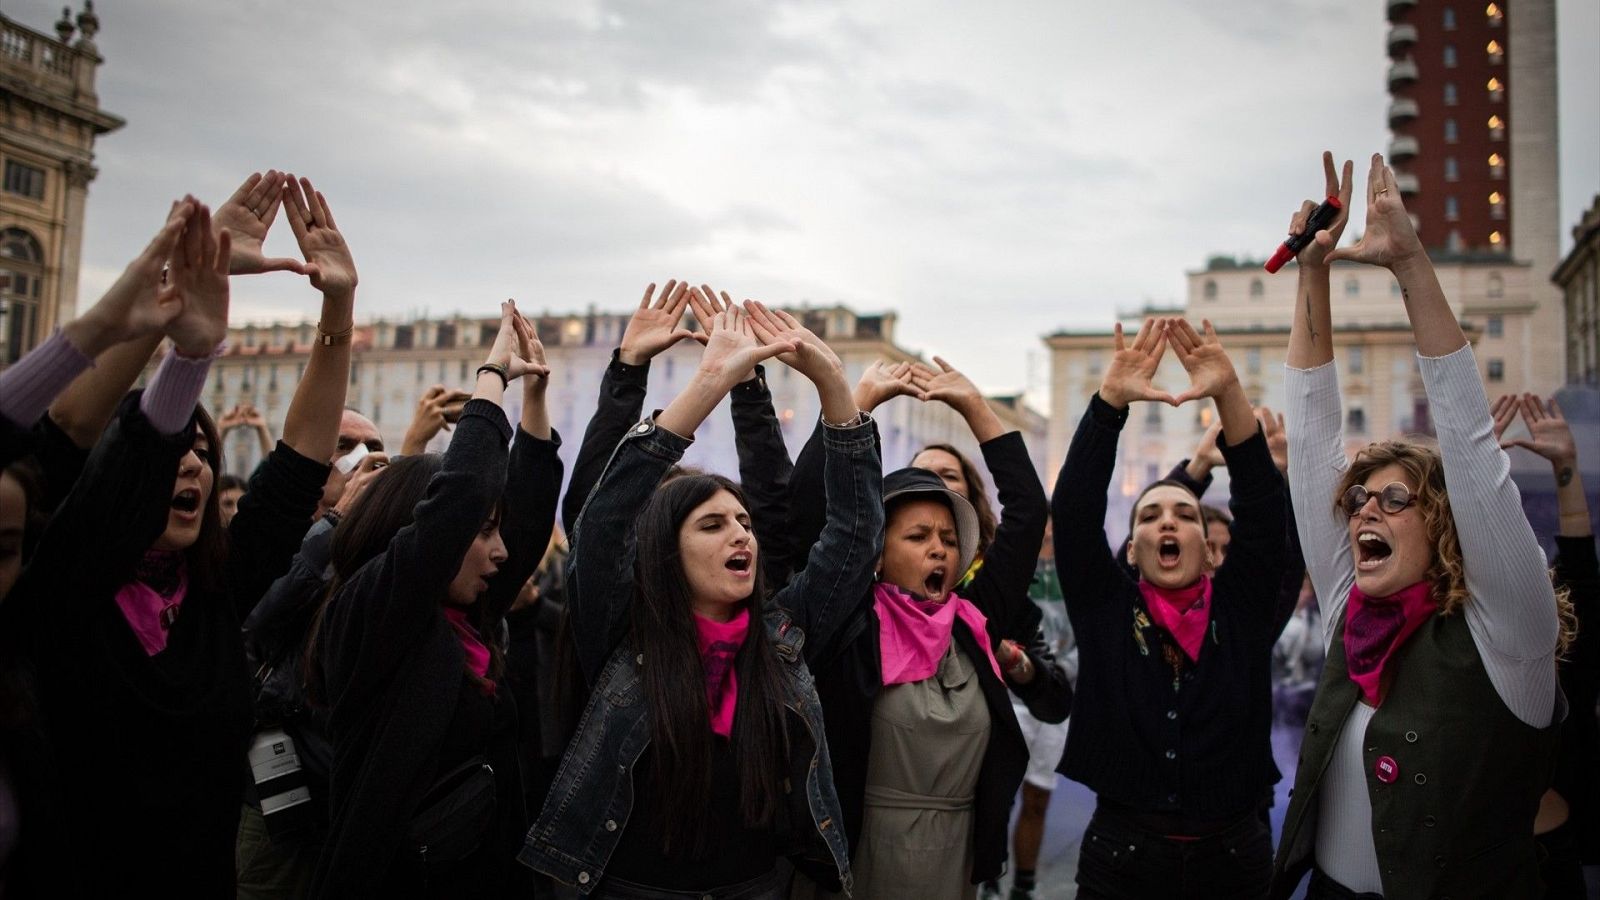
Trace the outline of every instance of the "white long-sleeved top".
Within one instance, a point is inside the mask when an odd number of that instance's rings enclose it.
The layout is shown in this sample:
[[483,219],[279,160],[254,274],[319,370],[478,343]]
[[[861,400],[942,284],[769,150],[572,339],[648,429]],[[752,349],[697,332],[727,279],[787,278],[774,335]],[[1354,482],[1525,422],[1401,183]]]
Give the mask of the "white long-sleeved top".
[[[1501,700],[1518,719],[1535,728],[1547,727],[1555,710],[1557,676],[1554,658],[1559,629],[1555,597],[1545,557],[1522,510],[1519,491],[1509,476],[1509,459],[1494,437],[1488,403],[1470,346],[1439,358],[1417,356],[1435,423],[1469,597],[1462,612],[1489,678]],[[1349,465],[1342,438],[1342,407],[1334,363],[1307,370],[1286,367],[1291,494],[1300,539],[1322,615],[1325,648],[1344,614],[1355,575],[1347,518],[1336,510],[1334,494]],[[1328,875],[1354,891],[1381,891],[1359,744],[1372,711],[1362,709],[1346,723],[1328,770],[1318,806],[1316,861]]]

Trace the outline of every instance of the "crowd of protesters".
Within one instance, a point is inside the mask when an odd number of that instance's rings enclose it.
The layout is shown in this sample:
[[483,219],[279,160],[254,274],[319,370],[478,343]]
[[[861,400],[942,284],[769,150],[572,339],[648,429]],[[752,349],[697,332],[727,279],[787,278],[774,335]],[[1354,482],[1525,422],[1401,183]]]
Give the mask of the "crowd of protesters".
[[[0,896],[799,898],[917,898],[1032,897],[1057,773],[1090,788],[1096,805],[1078,848],[1077,897],[1379,897],[1586,897],[1583,866],[1600,863],[1600,650],[1578,622],[1595,618],[1600,572],[1572,432],[1553,400],[1485,396],[1476,364],[1381,157],[1373,157],[1361,240],[1340,248],[1344,211],[1298,251],[1299,309],[1289,337],[1286,414],[1253,407],[1211,323],[1152,317],[1131,338],[1116,326],[1112,356],[1048,496],[1019,432],[1007,429],[969,379],[946,361],[873,364],[853,386],[833,349],[784,311],[676,280],[648,287],[609,363],[562,500],[565,452],[545,401],[550,369],[534,328],[510,300],[471,387],[428,389],[398,451],[346,400],[358,280],[355,260],[325,196],[307,179],[276,171],[252,175],[218,208],[186,196],[100,301],[0,375]],[[1333,356],[1329,264],[1340,259],[1390,268],[1400,285],[1438,438],[1383,440],[1347,454]],[[277,439],[253,406],[208,412],[198,399],[225,337],[234,281],[271,271],[298,273],[321,298],[317,336]],[[1103,528],[1120,433],[1134,403],[1209,405],[1212,424],[1192,456],[1138,493],[1121,542]],[[964,420],[980,453],[932,444],[908,459],[883,460],[872,412],[887,402],[945,403]],[[1559,555],[1551,572],[1508,474],[1513,445],[1551,462],[1560,508]],[[814,385],[822,413],[807,444],[791,459],[765,378],[767,365],[786,365]],[[740,480],[679,465],[699,425],[730,397]],[[703,345],[694,375],[662,410],[643,409],[652,357],[685,340]],[[1282,837],[1273,841],[1273,723],[1305,730]],[[246,481],[226,473],[222,449],[234,432],[253,434],[264,460]],[[1324,154],[1325,193],[1351,206],[1354,167]],[[282,215],[302,257],[267,259],[261,242]],[[1230,471],[1228,508],[1202,502],[1218,466]],[[1155,379],[1169,351],[1189,376],[1176,394]],[[1301,236],[1315,204],[1307,202],[1289,224]],[[518,422],[502,408],[520,390]]]

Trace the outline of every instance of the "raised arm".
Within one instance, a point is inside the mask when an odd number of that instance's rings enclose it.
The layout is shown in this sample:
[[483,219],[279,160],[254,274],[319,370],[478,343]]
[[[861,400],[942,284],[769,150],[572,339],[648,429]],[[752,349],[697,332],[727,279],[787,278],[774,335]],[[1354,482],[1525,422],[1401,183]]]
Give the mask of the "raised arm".
[[639,421],[646,393],[650,362],[653,356],[694,335],[681,327],[683,312],[689,302],[688,283],[669,279],[658,296],[655,283],[648,285],[601,380],[598,405],[584,432],[562,506],[562,522],[568,534],[573,534],[581,511],[619,442],[630,427]]
[[[307,263],[303,267],[313,286],[323,294],[316,339],[285,416],[282,443],[306,458],[322,461],[330,460],[336,450],[338,429],[348,387],[353,327],[353,311],[357,274],[349,247],[336,224],[326,199],[307,179],[290,176],[283,190],[288,221]],[[269,223],[278,203],[264,201],[256,213]]]
[[[1346,225],[1352,188],[1352,163],[1346,161],[1341,172],[1335,170],[1332,154],[1324,152],[1325,196],[1339,196],[1343,207],[1329,228],[1307,243],[1297,256],[1299,307],[1292,319],[1286,370],[1287,422],[1290,492],[1297,531],[1320,608],[1325,648],[1343,612],[1355,574],[1346,520],[1335,510],[1334,495],[1349,464],[1342,436],[1342,406],[1333,359],[1329,257]],[[1291,219],[1290,234],[1301,234],[1316,203],[1307,199]]]

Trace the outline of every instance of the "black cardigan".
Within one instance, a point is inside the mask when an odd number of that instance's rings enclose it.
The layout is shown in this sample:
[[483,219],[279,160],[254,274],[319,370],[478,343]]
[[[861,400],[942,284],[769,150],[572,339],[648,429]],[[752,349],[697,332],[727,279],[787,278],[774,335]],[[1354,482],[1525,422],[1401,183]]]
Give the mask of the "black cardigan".
[[452,761],[439,758],[467,676],[459,640],[440,606],[463,558],[497,501],[501,501],[501,532],[509,555],[474,611],[486,640],[493,640],[506,611],[542,556],[552,530],[561,476],[557,437],[542,442],[522,431],[508,456],[509,424],[499,406],[483,399],[467,402],[439,471],[431,480],[410,524],[396,533],[385,550],[337,588],[326,609],[318,650],[323,667],[335,758],[330,791],[331,821],[312,894],[329,897],[369,896],[380,889],[401,851],[406,827],[424,793]]
[[166,526],[179,461],[192,445],[193,431],[161,436],[138,409],[138,391],[125,399],[48,528],[5,610],[7,640],[21,642],[37,686],[41,728],[52,755],[47,769],[13,774],[43,782],[47,808],[25,810],[39,856],[28,864],[31,883],[10,885],[20,894],[106,896],[196,894],[218,896],[234,892],[234,841],[246,771],[243,754],[251,729],[251,701],[240,636],[240,615],[288,565],[318,499],[329,466],[300,456],[281,443],[254,477],[229,530],[229,553],[221,591],[192,581],[164,651],[147,656],[112,598]]
[[1584,865],[1600,863],[1600,724],[1594,711],[1600,699],[1600,638],[1595,632],[1600,629],[1600,565],[1593,536],[1575,537],[1557,536],[1556,584],[1567,587],[1579,621],[1578,637],[1558,665],[1560,683],[1571,711],[1560,732],[1556,770],[1552,785],[1569,803],[1570,817]]
[[1161,654],[1162,629],[1149,623],[1141,594],[1109,549],[1103,527],[1118,438],[1128,412],[1110,407],[1096,393],[1080,423],[1057,481],[1053,502],[1056,557],[1081,655],[1073,722],[1059,772],[1094,789],[1100,797],[1140,812],[1176,816],[1198,825],[1237,817],[1261,805],[1278,776],[1270,746],[1271,694],[1270,664],[1276,603],[1285,557],[1284,486],[1260,432],[1234,447],[1220,441],[1232,478],[1233,540],[1226,562],[1214,573],[1211,625],[1199,660],[1185,672],[1175,694],[1173,673]]

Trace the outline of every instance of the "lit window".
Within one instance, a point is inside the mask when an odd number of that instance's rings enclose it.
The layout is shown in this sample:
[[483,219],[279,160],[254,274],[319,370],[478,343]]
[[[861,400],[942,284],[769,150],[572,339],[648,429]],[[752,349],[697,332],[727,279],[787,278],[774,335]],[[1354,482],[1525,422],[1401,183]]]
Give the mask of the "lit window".
[[1455,196],[1450,196],[1445,198],[1445,217],[1447,221],[1457,221],[1459,217],[1459,205],[1458,200]]
[[1456,27],[1456,18],[1453,8],[1448,7],[1443,10],[1442,17],[1443,30],[1454,30]]
[[1457,105],[1458,101],[1457,89],[1455,83],[1451,82],[1446,82],[1443,88],[1443,95],[1444,105],[1451,106]]
[[1446,143],[1456,143],[1458,140],[1458,127],[1455,119],[1446,119],[1444,123],[1444,139]]
[[1497,247],[1503,243],[1503,237],[1500,231],[1494,231],[1490,233],[1489,238],[1490,244]]
[[1505,159],[1500,153],[1491,153],[1488,158],[1488,162],[1491,176],[1497,178],[1504,177],[1505,171]]
[[1456,48],[1452,45],[1446,45],[1443,49],[1443,63],[1446,68],[1456,68],[1457,62]]
[[1491,115],[1487,123],[1492,141],[1504,139],[1505,135],[1505,124],[1503,119],[1498,115]]
[[1503,11],[1497,3],[1491,2],[1486,7],[1486,15],[1488,22],[1491,26],[1498,26],[1503,23],[1504,15]]
[[1487,83],[1487,87],[1489,98],[1492,102],[1498,102],[1504,99],[1504,87],[1502,82],[1496,77],[1491,77]]
[[1503,316],[1499,315],[1492,315],[1487,318],[1486,327],[1486,332],[1488,337],[1495,338],[1503,337]]
[[1487,363],[1487,380],[1491,382],[1500,382],[1504,380],[1504,362],[1500,359],[1490,359]]
[[1444,163],[1444,176],[1446,181],[1451,182],[1459,181],[1459,168],[1456,158],[1452,157],[1446,157]]
[[1495,40],[1490,40],[1486,46],[1486,50],[1491,64],[1498,64],[1504,61],[1504,50],[1501,44]]
[[6,193],[29,198],[35,200],[42,200],[44,196],[46,174],[42,169],[14,160],[6,160],[4,167],[4,189]]

